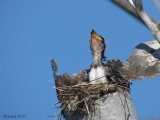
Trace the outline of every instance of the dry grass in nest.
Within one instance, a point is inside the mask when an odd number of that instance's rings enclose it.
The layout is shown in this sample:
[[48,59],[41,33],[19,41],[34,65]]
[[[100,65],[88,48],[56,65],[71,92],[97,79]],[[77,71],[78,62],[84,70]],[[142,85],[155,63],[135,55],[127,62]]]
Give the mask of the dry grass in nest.
[[72,86],[60,85],[63,87],[58,87],[52,86],[52,87],[57,89],[57,96],[59,100],[62,104],[61,106],[61,110],[62,112],[64,108],[67,108],[67,111],[72,112],[78,111],[82,112],[86,112],[86,110],[88,114],[89,112],[90,105],[94,104],[94,101],[103,97],[109,93],[112,93],[118,91],[127,91],[125,90],[129,91],[130,89],[130,84],[129,82],[125,83],[118,83],[111,81],[110,82],[100,83],[94,83],[94,84],[83,82]]

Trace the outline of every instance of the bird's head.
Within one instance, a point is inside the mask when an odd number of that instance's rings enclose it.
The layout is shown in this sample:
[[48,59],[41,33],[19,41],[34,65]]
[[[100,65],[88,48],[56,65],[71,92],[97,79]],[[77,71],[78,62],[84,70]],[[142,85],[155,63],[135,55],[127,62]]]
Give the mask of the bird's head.
[[99,54],[101,58],[101,60],[105,60],[106,57],[104,56],[104,52],[106,45],[105,46],[105,41],[103,37],[98,35],[94,30],[92,30],[91,35],[90,43],[90,47],[92,51],[92,55],[94,56]]

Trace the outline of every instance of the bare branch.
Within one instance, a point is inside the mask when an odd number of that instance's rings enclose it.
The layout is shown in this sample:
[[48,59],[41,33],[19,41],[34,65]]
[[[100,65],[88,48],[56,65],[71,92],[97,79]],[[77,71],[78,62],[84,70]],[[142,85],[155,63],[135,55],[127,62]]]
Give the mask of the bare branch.
[[134,16],[147,26],[152,33],[152,34],[160,44],[160,34],[159,23],[147,14],[143,8],[142,4],[142,0],[135,0],[135,8],[133,5],[133,1],[129,0],[130,1],[126,0],[110,0],[115,3],[121,7]]
[[128,1],[135,9],[135,6],[133,0],[128,0]]
[[54,59],[52,59],[51,62],[51,64],[53,72],[54,78],[56,76],[57,70],[57,65]]
[[[136,11],[134,7],[126,0],[111,0],[111,2],[115,3],[115,4],[124,9],[124,10],[138,19],[141,19],[139,16]],[[141,20],[139,21],[143,22]]]
[[152,0],[155,5],[160,12],[160,2],[157,0]]
[[152,33],[152,34],[160,44],[160,31],[158,27],[158,23],[153,21],[152,22],[152,18],[151,20],[150,18],[144,10],[142,4],[142,0],[135,0],[135,2],[136,10],[139,15],[143,21]]
[[143,11],[142,1],[140,0],[135,0],[135,4],[137,12]]
[[126,60],[126,64],[120,69],[120,72],[123,77],[128,80],[139,80],[143,78],[153,78],[159,75],[160,75],[160,43],[159,45],[158,41],[151,41],[143,43],[142,43],[135,47],[130,57]]

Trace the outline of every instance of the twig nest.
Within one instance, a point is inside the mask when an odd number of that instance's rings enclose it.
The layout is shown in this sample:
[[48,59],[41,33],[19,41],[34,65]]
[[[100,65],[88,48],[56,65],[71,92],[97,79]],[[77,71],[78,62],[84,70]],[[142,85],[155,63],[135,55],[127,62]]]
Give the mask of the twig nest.
[[92,83],[87,82],[87,73],[82,70],[82,71],[73,75],[73,78],[71,77],[66,73],[60,76],[55,76],[56,86],[52,86],[57,89],[57,96],[59,100],[62,104],[61,107],[61,112],[65,107],[71,113],[76,111],[85,112],[89,111],[90,106],[95,103],[94,102],[94,101],[103,97],[109,93],[112,93],[118,91],[122,91],[126,90],[129,91],[130,89],[130,83],[128,82],[122,83],[118,82],[110,81],[103,83]]

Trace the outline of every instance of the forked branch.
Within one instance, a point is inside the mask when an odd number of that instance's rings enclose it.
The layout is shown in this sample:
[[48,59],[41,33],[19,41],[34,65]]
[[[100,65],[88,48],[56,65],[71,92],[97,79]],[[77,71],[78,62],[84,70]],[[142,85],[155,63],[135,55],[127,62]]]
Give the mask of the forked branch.
[[152,33],[152,34],[160,44],[160,35],[159,22],[156,21],[151,17],[147,14],[143,8],[142,4],[142,0],[135,0],[135,2],[132,1],[134,0],[110,0],[115,3],[124,9],[128,12],[133,15],[146,25]]

